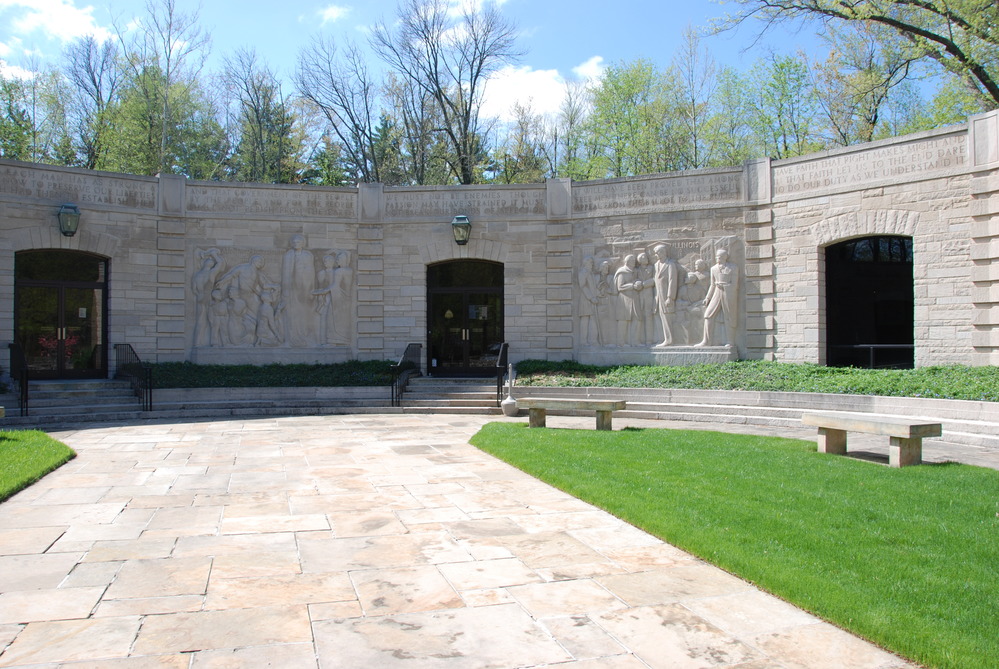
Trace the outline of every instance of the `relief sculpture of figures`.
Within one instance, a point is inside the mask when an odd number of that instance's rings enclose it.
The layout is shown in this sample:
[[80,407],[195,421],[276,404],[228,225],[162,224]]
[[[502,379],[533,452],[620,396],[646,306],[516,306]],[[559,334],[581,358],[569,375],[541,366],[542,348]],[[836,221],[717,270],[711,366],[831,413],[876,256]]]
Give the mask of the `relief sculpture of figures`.
[[[576,274],[578,339],[580,346],[646,348],[736,346],[739,329],[739,267],[730,260],[727,240],[669,240],[636,249],[611,258],[605,250],[583,254]],[[715,266],[711,267],[697,254],[709,252],[717,247]]]
[[301,235],[294,235],[291,240],[291,247],[284,255],[282,264],[281,295],[278,311],[282,313],[286,343],[294,347],[303,347],[316,345],[317,318],[313,306],[313,292],[315,288],[316,276],[315,261],[311,252],[305,249],[305,238]]
[[214,329],[211,324],[213,303],[212,294],[217,278],[224,268],[224,263],[219,248],[212,248],[198,252],[201,262],[200,268],[195,272],[192,282],[192,289],[195,299],[195,313],[194,346],[207,346],[212,344],[212,334]]
[[[253,253],[243,262],[233,262],[236,251],[216,248],[196,249],[194,253],[196,265],[191,277],[191,292],[194,315],[193,343],[195,347],[235,348],[252,347],[283,347],[307,348],[323,345],[349,346],[352,342],[355,323],[352,311],[354,280],[349,251],[331,251],[323,257],[324,267],[317,274],[314,253],[307,249],[304,235],[296,234],[290,239],[289,249]],[[267,272],[268,266],[280,266],[280,280],[273,280]]]
[[738,267],[729,261],[729,255],[727,249],[721,248],[716,251],[716,264],[710,269],[710,285],[705,299],[703,337],[698,346],[724,345],[731,347],[736,346],[738,326]]

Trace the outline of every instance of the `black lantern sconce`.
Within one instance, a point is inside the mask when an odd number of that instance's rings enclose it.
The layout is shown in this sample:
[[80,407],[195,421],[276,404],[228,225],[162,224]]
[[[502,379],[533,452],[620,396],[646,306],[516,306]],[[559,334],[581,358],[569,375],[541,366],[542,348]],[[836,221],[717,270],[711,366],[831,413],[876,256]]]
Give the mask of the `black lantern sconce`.
[[60,208],[58,212],[59,229],[63,236],[71,237],[75,235],[78,229],[81,215],[81,213],[77,205],[73,204],[63,204]]
[[467,216],[463,215],[456,215],[452,221],[452,230],[455,241],[458,245],[466,245],[470,236],[471,224]]

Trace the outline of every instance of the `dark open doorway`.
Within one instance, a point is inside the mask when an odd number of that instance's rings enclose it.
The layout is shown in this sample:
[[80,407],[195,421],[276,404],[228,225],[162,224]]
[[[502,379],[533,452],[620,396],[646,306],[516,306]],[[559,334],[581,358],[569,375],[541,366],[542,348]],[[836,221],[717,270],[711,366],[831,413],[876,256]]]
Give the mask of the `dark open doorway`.
[[849,366],[879,368],[911,368],[914,364],[914,306],[912,238],[898,236],[879,236],[850,240],[826,248],[826,312],[827,364],[831,366]]
[[488,261],[461,260],[430,265],[427,269],[428,303],[427,321],[428,325],[427,367],[429,374],[437,376],[494,376],[497,356],[504,337],[503,292],[504,269],[502,264]]
[[108,264],[106,259],[86,253],[54,250],[18,252],[15,257],[15,339],[24,351],[31,378],[105,378],[107,374],[107,286]]

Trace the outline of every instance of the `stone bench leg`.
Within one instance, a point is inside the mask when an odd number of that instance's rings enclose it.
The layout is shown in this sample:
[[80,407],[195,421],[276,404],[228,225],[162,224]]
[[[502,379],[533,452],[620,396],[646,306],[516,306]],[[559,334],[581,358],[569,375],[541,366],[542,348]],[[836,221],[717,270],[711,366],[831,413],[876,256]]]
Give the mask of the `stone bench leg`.
[[612,430],[612,411],[608,410],[607,411],[597,410],[596,413],[596,430]]
[[840,455],[845,455],[847,448],[847,431],[830,428],[818,427],[818,452]]
[[529,408],[529,428],[542,428],[546,427],[546,409],[542,408]]
[[894,467],[901,467],[913,465],[917,465],[921,463],[921,438],[905,438],[891,436],[889,444],[889,466]]

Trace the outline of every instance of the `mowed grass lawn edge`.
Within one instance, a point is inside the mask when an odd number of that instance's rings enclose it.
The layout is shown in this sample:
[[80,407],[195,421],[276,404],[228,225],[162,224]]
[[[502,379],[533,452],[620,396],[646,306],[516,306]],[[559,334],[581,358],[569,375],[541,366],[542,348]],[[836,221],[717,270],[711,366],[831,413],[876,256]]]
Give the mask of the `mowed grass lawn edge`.
[[898,654],[930,667],[994,667],[999,647],[999,471],[957,464],[931,465],[894,469],[845,457],[817,453],[812,441],[690,430],[632,429],[610,432],[590,430],[530,429],[521,423],[490,423],[474,436],[470,443],[518,468],[821,617]]
[[41,431],[29,430],[0,430],[0,503],[36,482],[49,473],[74,458],[76,454],[72,449]]

